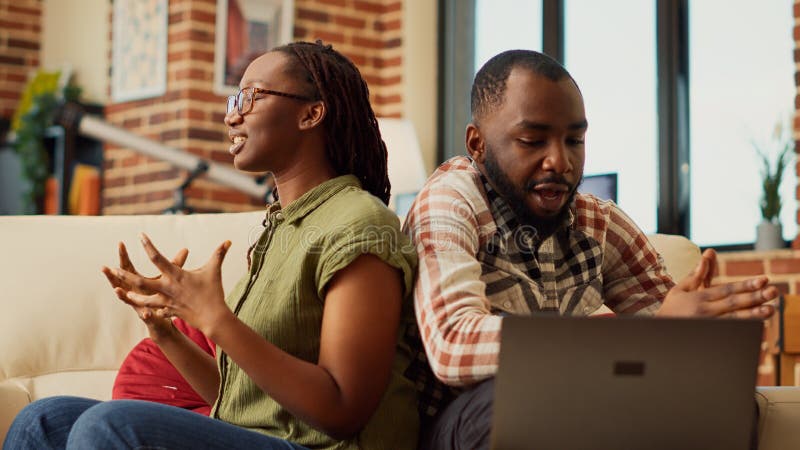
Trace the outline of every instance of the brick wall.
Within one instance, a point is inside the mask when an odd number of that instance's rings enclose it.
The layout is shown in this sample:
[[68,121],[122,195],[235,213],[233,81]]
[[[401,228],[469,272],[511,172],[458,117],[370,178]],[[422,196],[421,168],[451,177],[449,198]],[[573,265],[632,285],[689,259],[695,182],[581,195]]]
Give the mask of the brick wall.
[[[214,38],[216,0],[171,0],[169,4],[167,93],[162,97],[119,103],[109,103],[106,108],[106,120],[113,124],[168,145],[216,162],[231,164],[231,159],[224,141],[224,99],[212,93],[214,66]],[[174,203],[173,192],[185,179],[186,173],[168,163],[145,157],[131,150],[108,145],[105,150],[103,204],[103,214],[159,213]],[[250,209],[260,203],[238,191],[220,186],[201,178],[196,180],[186,192],[189,205],[199,211],[233,211]]]
[[[224,125],[224,98],[213,93],[216,0],[171,0],[169,4],[168,75],[167,93],[164,97],[107,105],[106,118],[111,123],[213,161],[231,165]],[[367,80],[376,114],[380,116],[400,116],[402,109],[402,0],[295,0],[295,38],[306,40],[322,39],[353,60]],[[103,198],[104,214],[158,213],[173,204],[172,193],[186,176],[184,171],[176,169],[169,164],[144,157],[130,150],[109,145],[106,149]],[[236,211],[257,208],[262,202],[199,177],[186,192],[188,205],[199,211]]]
[[800,251],[791,249],[780,249],[782,250],[760,251],[728,252],[719,254],[719,274],[714,282],[736,281],[760,275],[767,275],[770,279],[771,284],[775,285],[782,294],[795,294],[800,293]]
[[[776,286],[781,294],[795,294],[800,293],[800,250],[782,249],[781,250],[732,252],[720,253],[718,259],[719,263],[718,274],[714,279],[714,284],[739,281],[761,275],[767,275],[772,285]],[[775,385],[777,381],[777,366],[779,331],[779,320],[777,316],[766,323],[766,333],[767,337],[762,344],[762,352],[758,381],[758,385]]]
[[402,0],[365,1],[361,0],[296,0],[295,38],[312,41],[319,38],[333,46],[347,56],[358,66],[369,86],[372,105],[377,115],[385,117],[400,117],[402,110]]
[[0,0],[0,117],[8,119],[12,117],[29,74],[39,66],[40,54],[42,4],[41,0]]

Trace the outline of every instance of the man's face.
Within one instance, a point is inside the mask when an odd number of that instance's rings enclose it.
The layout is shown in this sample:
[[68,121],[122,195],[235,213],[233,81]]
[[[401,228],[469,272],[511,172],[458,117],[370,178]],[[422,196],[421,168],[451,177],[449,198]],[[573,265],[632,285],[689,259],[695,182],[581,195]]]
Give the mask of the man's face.
[[555,82],[521,68],[514,68],[508,77],[503,102],[477,119],[479,125],[469,124],[467,131],[467,147],[471,155],[493,186],[509,203],[521,221],[536,226],[541,234],[550,234],[565,217],[570,203],[582,178],[585,156],[584,141],[587,125],[582,97],[576,86],[568,77]]

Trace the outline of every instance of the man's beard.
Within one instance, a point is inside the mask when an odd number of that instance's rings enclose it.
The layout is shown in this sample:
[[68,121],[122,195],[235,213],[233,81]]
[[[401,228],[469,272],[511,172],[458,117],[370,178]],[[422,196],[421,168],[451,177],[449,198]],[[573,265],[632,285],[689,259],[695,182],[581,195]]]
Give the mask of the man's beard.
[[[517,217],[521,225],[529,225],[535,228],[540,239],[544,239],[555,233],[566,221],[569,215],[569,208],[577,192],[577,187],[580,183],[573,186],[561,175],[555,174],[536,180],[529,180],[521,190],[517,188],[499,166],[491,148],[486,145],[484,164],[486,175]],[[526,201],[527,193],[532,192],[536,186],[545,183],[557,183],[570,186],[566,201],[559,212],[555,216],[545,217],[539,216],[528,206]]]

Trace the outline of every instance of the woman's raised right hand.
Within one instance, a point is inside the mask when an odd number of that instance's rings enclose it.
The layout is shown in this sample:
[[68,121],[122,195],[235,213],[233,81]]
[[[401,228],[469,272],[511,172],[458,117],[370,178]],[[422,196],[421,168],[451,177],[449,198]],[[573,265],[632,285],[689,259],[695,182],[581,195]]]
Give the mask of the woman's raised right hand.
[[[108,280],[118,298],[133,308],[141,319],[147,326],[151,338],[155,341],[166,336],[175,331],[171,318],[163,308],[152,308],[139,306],[130,301],[127,296],[128,292],[132,292],[144,295],[153,295],[157,293],[147,288],[136,288],[119,277],[109,268],[104,266],[101,270]],[[140,275],[131,262],[124,243],[120,242],[118,247],[119,255],[119,267],[125,271]],[[188,256],[188,249],[183,248],[177,252],[171,263],[182,268]],[[160,275],[148,279],[155,280],[161,277]]]

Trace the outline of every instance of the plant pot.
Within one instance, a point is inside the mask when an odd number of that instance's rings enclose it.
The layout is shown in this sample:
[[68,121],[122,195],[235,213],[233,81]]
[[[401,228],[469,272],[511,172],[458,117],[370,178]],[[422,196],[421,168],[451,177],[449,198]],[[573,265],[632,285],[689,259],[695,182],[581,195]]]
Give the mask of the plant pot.
[[780,249],[785,247],[785,242],[782,236],[782,224],[767,221],[763,221],[757,225],[755,247],[755,251]]

